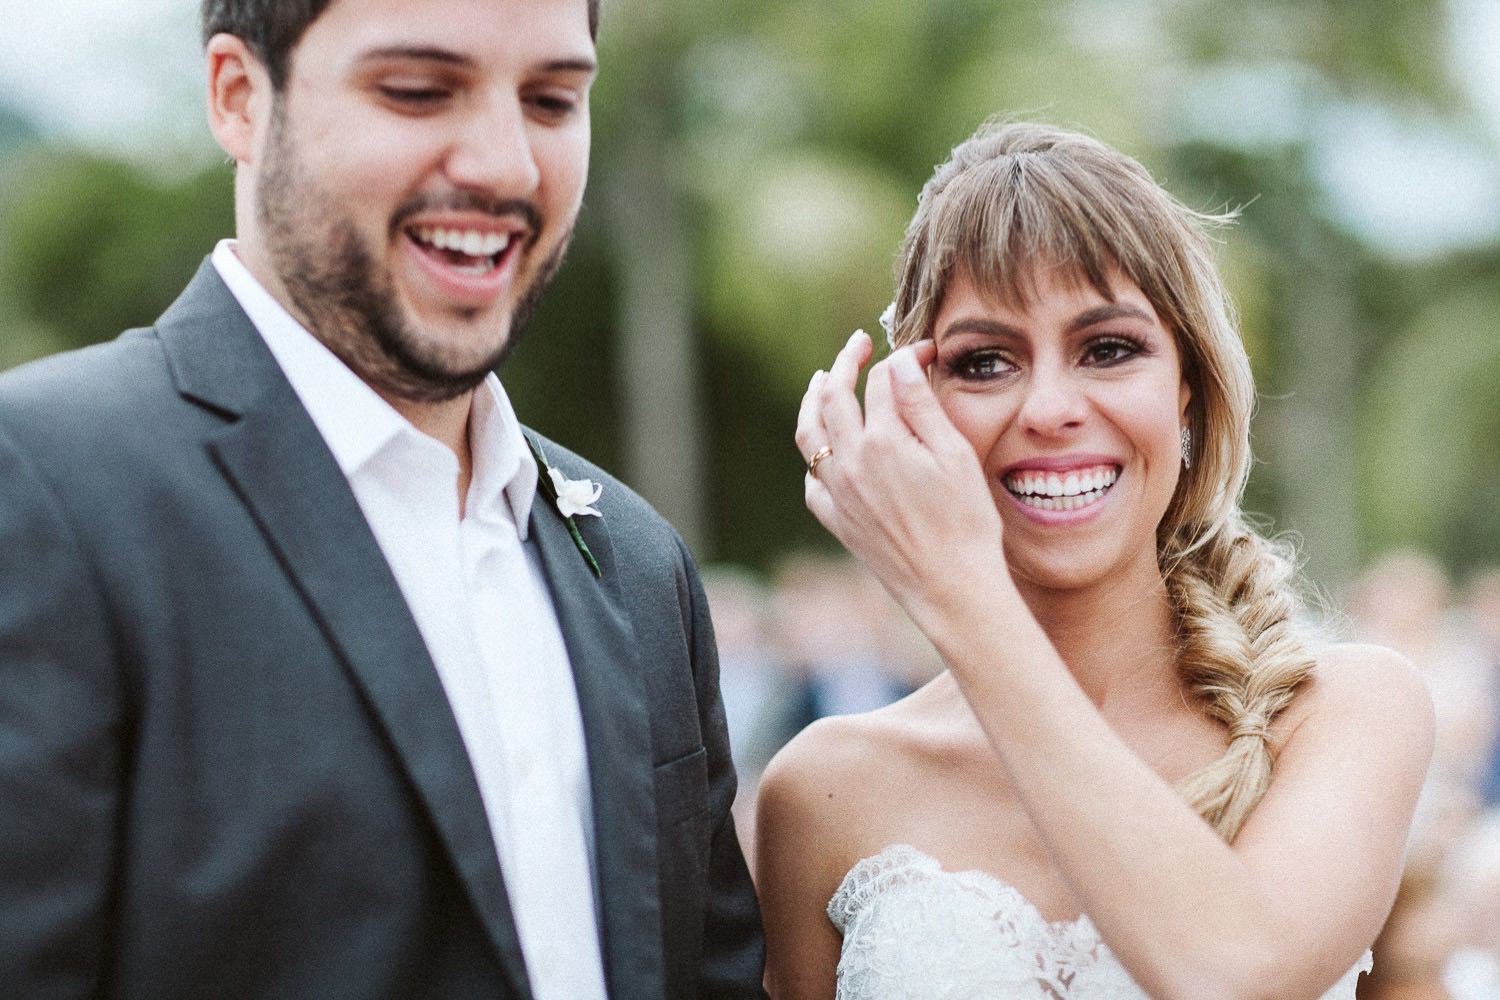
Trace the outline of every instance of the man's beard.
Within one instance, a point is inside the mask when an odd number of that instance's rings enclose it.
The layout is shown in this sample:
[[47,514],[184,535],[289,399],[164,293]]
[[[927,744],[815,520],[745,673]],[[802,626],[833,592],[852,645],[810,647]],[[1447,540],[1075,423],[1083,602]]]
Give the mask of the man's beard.
[[[508,334],[486,357],[456,360],[412,326],[402,314],[388,275],[349,219],[338,212],[333,198],[302,170],[289,137],[282,107],[274,109],[264,168],[257,191],[258,217],[272,264],[297,316],[311,333],[366,382],[385,395],[414,402],[442,402],[475,389],[514,347],[547,285],[558,270],[571,236],[571,228],[542,263],[532,281],[523,289],[512,312]],[[528,241],[511,252],[524,253],[533,247],[544,223],[536,207],[525,201],[496,202],[462,190],[442,199],[417,196],[400,206],[392,216],[388,238],[401,240],[401,221],[420,211],[439,209],[477,210],[526,218],[532,229]],[[471,320],[478,309],[457,313]]]

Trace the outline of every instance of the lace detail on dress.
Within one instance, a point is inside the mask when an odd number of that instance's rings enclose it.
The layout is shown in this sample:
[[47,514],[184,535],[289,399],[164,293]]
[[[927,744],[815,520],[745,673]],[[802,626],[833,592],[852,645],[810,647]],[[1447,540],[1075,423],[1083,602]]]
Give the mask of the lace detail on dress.
[[[946,872],[933,858],[907,845],[894,845],[854,865],[827,906],[829,918],[844,937],[837,973],[836,1000],[977,1000],[995,998],[1026,1000],[1149,1000],[1110,951],[1087,916],[1049,923],[1018,890],[980,871]],[[1322,1000],[1353,1000],[1357,977],[1372,967],[1369,952]]]

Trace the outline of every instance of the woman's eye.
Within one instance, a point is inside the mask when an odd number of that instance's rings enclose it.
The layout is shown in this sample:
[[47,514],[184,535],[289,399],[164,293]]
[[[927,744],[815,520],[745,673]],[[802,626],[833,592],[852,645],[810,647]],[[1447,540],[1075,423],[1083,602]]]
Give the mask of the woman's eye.
[[991,350],[984,350],[961,355],[948,365],[950,373],[957,378],[971,380],[983,380],[995,378],[1006,373],[1012,366],[1000,352]]
[[1094,366],[1106,366],[1120,362],[1141,352],[1141,345],[1129,339],[1112,337],[1093,341],[1085,348],[1084,363]]

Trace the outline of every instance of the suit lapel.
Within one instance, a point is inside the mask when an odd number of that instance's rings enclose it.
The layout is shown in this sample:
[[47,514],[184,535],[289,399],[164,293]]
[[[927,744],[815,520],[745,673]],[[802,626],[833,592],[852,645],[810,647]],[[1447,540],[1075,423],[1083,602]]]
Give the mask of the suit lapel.
[[623,600],[622,574],[603,518],[576,519],[603,572],[596,579],[553,504],[539,493],[529,519],[529,543],[537,547],[571,663],[583,721],[589,764],[600,899],[602,948],[610,996],[615,1000],[647,1000],[662,981],[661,927],[650,719],[637,658],[638,647]]
[[408,607],[340,469],[262,340],[208,263],[157,326],[180,392],[235,419],[208,443],[213,456],[245,504],[371,706],[422,801],[500,957],[517,997],[530,999],[523,960],[494,845],[475,778],[444,691]]

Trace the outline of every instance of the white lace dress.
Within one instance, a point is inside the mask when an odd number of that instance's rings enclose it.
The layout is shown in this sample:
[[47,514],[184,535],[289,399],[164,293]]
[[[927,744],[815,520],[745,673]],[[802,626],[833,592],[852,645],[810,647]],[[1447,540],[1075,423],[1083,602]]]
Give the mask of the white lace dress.
[[[1049,922],[1017,890],[980,871],[947,872],[931,857],[907,845],[893,845],[853,866],[828,905],[828,915],[844,938],[837,973],[837,1000],[1148,1000],[1110,951],[1086,915],[1071,921]],[[1368,951],[1360,963],[1348,972],[1322,1000],[1353,1000],[1358,976],[1372,967]]]

